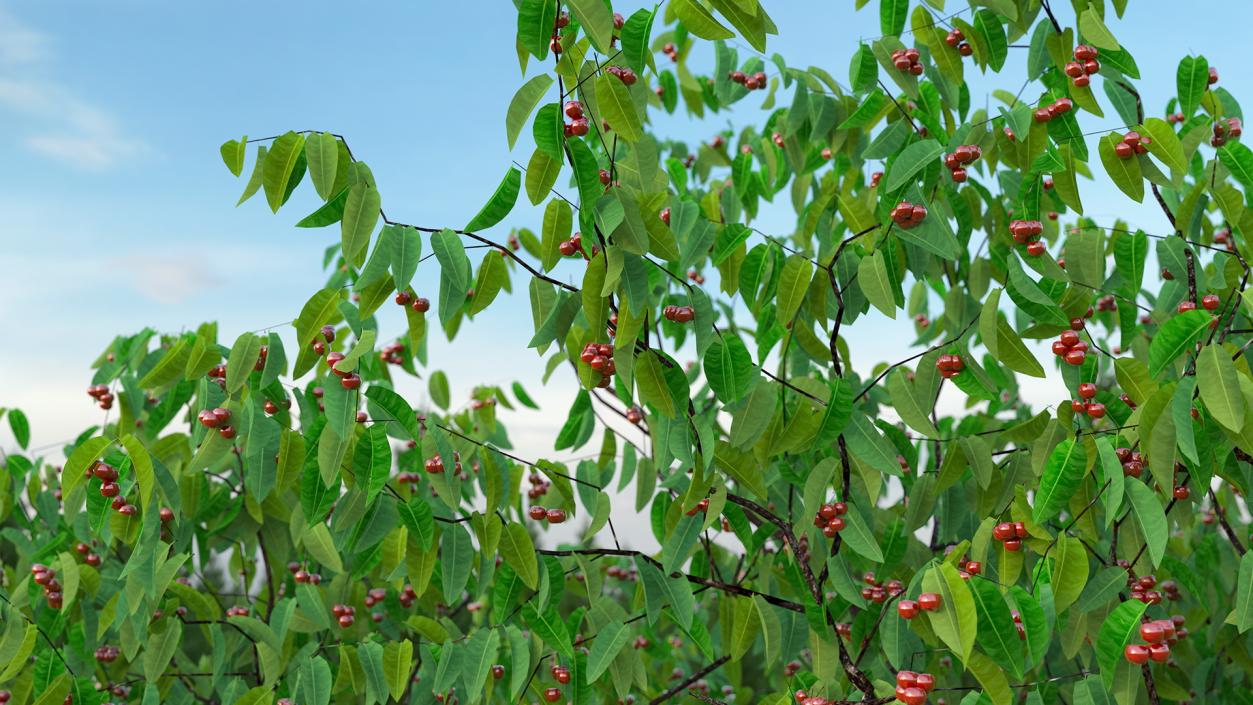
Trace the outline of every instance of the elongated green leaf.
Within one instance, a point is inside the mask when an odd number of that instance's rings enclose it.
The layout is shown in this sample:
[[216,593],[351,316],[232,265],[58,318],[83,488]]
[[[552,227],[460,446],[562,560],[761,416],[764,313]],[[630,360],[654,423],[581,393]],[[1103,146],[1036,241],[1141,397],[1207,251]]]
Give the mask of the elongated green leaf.
[[1210,327],[1211,314],[1202,310],[1193,310],[1172,317],[1162,325],[1150,343],[1149,350],[1149,374],[1156,378],[1165,370],[1174,364],[1179,357],[1192,349]]
[[325,131],[314,135],[310,135],[305,146],[307,164],[310,176],[316,191],[323,200],[329,199],[334,193],[339,160],[338,139]]
[[1042,523],[1054,517],[1069,501],[1083,477],[1086,465],[1086,452],[1084,446],[1073,439],[1066,439],[1055,447],[1046,464],[1035,499],[1033,511],[1033,520],[1037,523]]
[[1101,50],[1116,51],[1120,50],[1120,45],[1108,29],[1095,8],[1090,7],[1081,13],[1078,19],[1078,26],[1084,40]]
[[723,403],[733,403],[743,397],[749,390],[758,373],[749,352],[741,339],[737,336],[716,337],[705,354],[704,363],[705,374],[714,392]]
[[922,581],[922,591],[937,593],[942,600],[939,609],[929,613],[929,622],[938,637],[964,661],[968,661],[978,633],[978,620],[975,602],[966,583],[951,564],[944,562],[928,570]]
[[1242,634],[1249,630],[1253,625],[1253,551],[1247,551],[1241,559],[1237,578],[1236,601],[1231,617],[1228,621],[1235,624],[1238,630]]
[[505,526],[500,539],[500,550],[503,558],[514,570],[527,586],[534,590],[538,587],[539,575],[537,556],[533,540],[525,527],[518,523],[510,523]]
[[628,142],[636,142],[643,135],[640,117],[627,86],[617,77],[607,73],[602,73],[595,82],[597,100],[601,111],[601,117],[608,122],[610,128]]
[[593,47],[602,54],[607,55],[613,53],[614,20],[608,5],[600,0],[567,0],[566,4],[572,16],[584,28]]
[[268,203],[273,212],[277,212],[290,193],[289,186],[298,166],[304,159],[305,136],[294,132],[288,132],[272,141],[262,166],[262,182]]
[[[698,37],[712,41],[716,40],[731,39],[735,36],[733,32],[717,21],[710,12],[706,9],[696,0],[672,0],[670,8],[692,34]],[[592,3],[600,0],[587,0]]]
[[777,300],[777,318],[784,322],[791,322],[798,312],[805,297],[813,271],[813,264],[806,258],[800,255],[790,255],[785,262],[780,276]]
[[888,271],[882,251],[876,251],[870,255],[861,259],[858,268],[858,283],[869,302],[891,319],[896,319],[896,302],[893,285]]
[[1206,408],[1217,421],[1230,430],[1238,433],[1244,424],[1246,415],[1245,399],[1240,389],[1235,366],[1232,361],[1231,355],[1218,345],[1211,344],[1203,348],[1198,356],[1196,377],[1201,397],[1205,404]]
[[630,639],[630,629],[619,620],[613,620],[600,628],[597,632],[597,638],[592,644],[588,659],[587,682],[594,682],[605,672]]
[[997,288],[990,293],[983,306],[979,321],[979,329],[982,339],[992,356],[1012,370],[1035,377],[1043,378],[1045,373],[1043,368],[1023,342],[1021,337],[1010,325],[999,310],[999,301],[1002,290]]
[[1143,201],[1144,191],[1144,181],[1139,160],[1133,156],[1129,158],[1120,158],[1115,151],[1115,146],[1122,142],[1122,136],[1114,134],[1108,134],[1099,141],[1098,151],[1104,168],[1119,189],[1129,197],[1138,202]]
[[516,140],[522,129],[527,123],[529,117],[547,90],[551,87],[553,80],[546,72],[532,78],[519,88],[511,100],[506,113],[506,128],[508,145],[511,150],[515,146]]
[[488,228],[498,223],[505,218],[514,207],[521,185],[521,172],[517,169],[511,167],[502,180],[492,196],[479,212],[466,226],[464,230],[474,232]]
[[883,35],[900,35],[904,29],[908,15],[909,0],[880,0],[880,30]]
[[341,223],[342,250],[346,260],[354,266],[359,267],[364,263],[371,236],[380,217],[381,197],[377,189],[364,181],[359,181],[349,189]]
[[223,161],[234,176],[238,177],[241,173],[246,159],[246,155],[248,140],[246,135],[237,140],[229,140],[223,143],[220,148],[220,153]]
[[929,164],[940,158],[944,150],[943,146],[934,139],[924,139],[909,146],[897,157],[886,177],[886,191],[893,192],[904,186]]
[[1164,555],[1169,535],[1168,522],[1161,502],[1152,490],[1141,481],[1128,481],[1126,486],[1127,494],[1135,521],[1148,547],[1148,554],[1154,566],[1160,565]]
[[1101,627],[1096,645],[1097,658],[1103,680],[1107,688],[1112,686],[1116,668],[1124,658],[1124,649],[1139,629],[1141,618],[1148,607],[1147,603],[1136,600],[1129,600],[1119,604],[1105,619]]
[[1197,57],[1187,56],[1182,59],[1178,66],[1176,79],[1177,83],[1177,92],[1180,108],[1185,118],[1191,117],[1200,104],[1208,85],[1208,61],[1203,57]]
[[978,620],[977,642],[980,649],[985,652],[997,662],[1007,668],[1016,679],[1021,676],[1023,656],[1023,645],[1015,630],[1011,611],[1008,604],[995,583],[984,580],[974,580],[969,583],[972,598],[975,604]]

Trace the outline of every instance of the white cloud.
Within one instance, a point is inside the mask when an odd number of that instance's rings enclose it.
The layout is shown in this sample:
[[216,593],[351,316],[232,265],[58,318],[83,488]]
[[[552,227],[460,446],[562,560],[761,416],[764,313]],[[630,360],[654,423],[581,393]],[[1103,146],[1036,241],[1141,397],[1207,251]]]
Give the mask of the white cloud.
[[[142,140],[126,136],[111,115],[52,80],[38,77],[49,68],[53,57],[47,35],[25,25],[0,8],[0,111],[16,118],[17,128],[13,130],[20,144],[33,152],[82,169],[95,170],[106,169],[127,158],[133,157],[148,150]],[[22,117],[27,131],[23,135]]]
[[171,305],[182,303],[194,295],[221,284],[221,279],[214,273],[205,269],[203,259],[192,256],[181,257],[160,255],[134,255],[116,259],[109,268],[129,274],[124,279],[140,294],[158,303]]

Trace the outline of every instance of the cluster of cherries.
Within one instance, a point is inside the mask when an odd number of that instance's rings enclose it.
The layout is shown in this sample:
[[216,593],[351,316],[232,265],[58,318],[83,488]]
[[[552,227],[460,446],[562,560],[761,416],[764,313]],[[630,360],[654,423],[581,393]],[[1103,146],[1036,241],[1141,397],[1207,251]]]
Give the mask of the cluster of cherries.
[[1081,340],[1072,323],[1072,329],[1063,331],[1059,336],[1058,340],[1054,341],[1051,348],[1054,354],[1064,359],[1066,363],[1075,366],[1081,365],[1087,357],[1088,344]]
[[616,578],[624,580],[634,581],[638,579],[637,570],[620,567],[616,565],[610,565],[606,570],[606,575]]
[[959,374],[964,370],[964,362],[961,356],[956,354],[945,354],[938,357],[936,363],[936,368],[940,373],[942,378],[947,379],[954,377]]
[[218,407],[213,409],[205,409],[198,413],[198,421],[207,428],[217,430],[220,436],[224,439],[233,439],[236,435],[236,431],[233,426],[229,423],[232,416],[231,411],[222,407]]
[[662,49],[662,53],[666,55],[672,62],[677,63],[678,61],[677,48],[673,42],[667,42]]
[[120,654],[120,649],[115,646],[106,646],[97,647],[94,651],[94,657],[98,662],[105,663],[113,663]]
[[386,364],[397,365],[401,365],[405,362],[401,354],[405,349],[404,343],[394,342],[383,347],[378,354],[378,359]]
[[[582,245],[582,241],[581,232],[575,232],[572,237],[559,243],[558,250],[561,255],[566,257],[570,257],[578,254],[588,259],[589,255]],[[593,245],[591,253],[593,257],[598,251],[597,247]]]
[[606,72],[616,77],[628,86],[634,85],[638,79],[636,73],[630,68],[613,65],[606,68]]
[[1100,65],[1097,59],[1098,51],[1095,47],[1088,45],[1080,45],[1074,48],[1073,54],[1075,61],[1069,62],[1064,66],[1064,71],[1072,80],[1073,86],[1081,88],[1090,85],[1090,76],[1094,75],[1100,71]]
[[[87,473],[102,481],[99,490],[101,496],[112,500],[111,507],[120,514],[124,516],[135,516],[138,512],[138,508],[126,500],[120,493],[121,489],[118,483],[118,470],[109,464],[98,460],[88,469]],[[169,516],[172,520],[172,511]]]
[[921,705],[926,702],[927,694],[934,688],[935,682],[933,675],[926,673],[918,673],[903,670],[898,672],[896,677],[897,685],[895,693],[897,700],[908,705]]
[[571,121],[564,123],[564,133],[566,137],[579,136],[587,135],[589,131],[589,123],[583,112],[583,107],[579,101],[567,101],[564,107],[565,114]]
[[868,572],[863,575],[863,582],[867,585],[860,590],[862,598],[880,605],[889,597],[895,597],[904,592],[905,588],[901,581],[894,579],[884,582],[877,579],[873,572]]
[[683,306],[669,305],[663,308],[663,315],[667,320],[678,323],[686,323],[694,320],[694,309],[690,306]]
[[[553,664],[550,670],[553,679],[562,685],[568,684],[571,679],[571,673],[568,668],[559,664]],[[561,699],[562,695],[561,689],[556,687],[549,687],[544,692],[544,697],[546,701],[551,703],[556,702]]]
[[927,315],[923,313],[918,313],[914,318],[916,325],[921,328],[926,328],[930,326],[930,321]]
[[[893,208],[890,214],[891,217],[898,227],[905,229],[911,229],[921,223],[927,217],[927,210],[925,206],[920,204],[915,205],[906,201],[902,201]],[[872,187],[878,184],[872,183]]]
[[323,577],[318,573],[309,573],[299,562],[292,562],[288,564],[289,572],[293,573],[293,579],[298,584],[304,584],[319,585]]
[[284,398],[277,404],[272,400],[267,399],[263,405],[264,412],[268,415],[278,414],[280,403],[283,408],[290,409],[291,405],[290,399]]
[[1006,551],[1015,552],[1020,551],[1022,546],[1022,540],[1028,537],[1029,534],[1023,522],[1003,522],[996,525],[993,530],[993,537],[997,540],[1001,542]]
[[1094,419],[1099,419],[1104,417],[1106,413],[1106,409],[1103,403],[1092,401],[1097,392],[1096,384],[1090,383],[1081,383],[1077,389],[1079,399],[1072,400],[1071,405],[1074,412],[1078,414],[1085,414]]
[[560,30],[568,26],[569,22],[569,15],[565,12],[561,12],[556,19],[553,32],[550,41],[549,50],[558,55],[562,53],[563,47],[561,41]]
[[55,570],[46,565],[37,563],[30,566],[34,582],[43,588],[46,601],[49,607],[55,610],[60,610],[63,603],[62,586],[56,578]]
[[1009,230],[1014,241],[1019,244],[1025,244],[1027,253],[1032,256],[1040,256],[1046,252],[1046,245],[1040,238],[1043,232],[1043,225],[1041,221],[1035,220],[1012,220],[1009,225]]
[[1162,592],[1166,593],[1165,597],[1173,601],[1180,599],[1177,584],[1173,581],[1163,581],[1161,591],[1156,590],[1157,581],[1154,575],[1146,575],[1138,578],[1128,577],[1127,585],[1130,589],[1131,599],[1152,605],[1160,604],[1163,598]]
[[705,277],[701,273],[694,269],[692,269],[687,272],[687,278],[694,283],[698,285],[703,285],[705,282]]
[[1140,135],[1138,132],[1130,131],[1123,136],[1122,141],[1116,144],[1114,148],[1115,155],[1119,158],[1124,160],[1129,159],[1138,154],[1144,154],[1147,150],[1146,145],[1151,143],[1150,138]]
[[898,604],[898,612],[901,617],[907,620],[913,619],[918,614],[919,610],[926,611],[935,611],[939,609],[942,603],[942,597],[937,593],[933,593],[925,592],[920,594],[917,601],[909,600],[901,600]]
[[321,356],[326,353],[326,345],[334,341],[336,336],[334,327],[330,325],[324,325],[319,332],[321,339],[316,338],[309,343],[310,347],[316,355]]
[[765,73],[760,71],[752,74],[746,74],[745,72],[736,70],[730,72],[728,76],[730,80],[743,86],[749,90],[755,90],[764,89],[767,84],[767,77]]
[[[1034,121],[1038,123],[1047,123],[1053,119],[1071,111],[1073,108],[1073,102],[1068,98],[1063,97],[1055,101],[1047,107],[1040,108],[1034,111],[1033,116]],[[1011,140],[1014,139],[1011,133],[1007,133]]]
[[1230,117],[1223,120],[1219,120],[1213,124],[1213,135],[1211,139],[1211,145],[1215,147],[1220,147],[1226,144],[1229,139],[1239,138],[1242,134],[1242,122],[1240,118],[1236,117]]
[[829,538],[834,538],[846,526],[843,517],[847,511],[847,506],[845,502],[824,503],[815,514],[814,525],[822,530],[823,535]]
[[249,615],[250,611],[247,606],[232,606],[226,610],[226,617],[245,617]]
[[[425,471],[430,474],[440,474],[445,472],[445,465],[440,455],[436,454],[425,461],[424,466]],[[458,474],[462,473],[462,467],[459,452],[454,451],[454,473]]]
[[951,153],[944,156],[944,163],[951,173],[952,180],[957,183],[961,183],[967,181],[967,172],[965,167],[981,157],[981,149],[976,145],[960,145]]
[[362,381],[359,375],[353,372],[338,369],[336,365],[345,358],[344,354],[336,351],[332,351],[326,355],[325,361],[327,366],[333,374],[340,378],[341,386],[349,390],[354,390],[359,388]]
[[967,42],[963,32],[959,29],[954,28],[948,32],[945,38],[946,44],[957,49],[961,56],[970,56],[973,52],[971,45]]
[[1130,644],[1125,647],[1124,654],[1127,661],[1137,665],[1145,664],[1150,660],[1161,663],[1168,661],[1171,653],[1170,646],[1187,637],[1187,630],[1183,626],[1185,619],[1182,615],[1175,615],[1168,619],[1148,621],[1142,624],[1139,631],[1140,637],[1149,645]]
[[[1202,297],[1201,302],[1201,307],[1208,311],[1216,311],[1221,305],[1221,301],[1220,297],[1214,294],[1209,294]],[[1197,309],[1196,301],[1186,300],[1179,304],[1177,308],[1178,312],[1181,313]]]
[[342,604],[334,604],[331,610],[341,628],[349,628],[355,623],[355,607]]
[[896,69],[903,72],[907,72],[915,76],[922,75],[924,68],[920,62],[920,52],[915,48],[895,50],[891,55],[891,59]]
[[98,402],[99,407],[104,410],[111,409],[115,397],[106,385],[99,384],[87,387],[87,394]]
[[602,375],[597,386],[603,388],[608,387],[616,370],[616,366],[613,357],[614,353],[613,346],[607,343],[601,343],[589,342],[581,352],[580,359],[594,371]]
[[542,476],[536,473],[529,474],[528,480],[531,486],[527,493],[528,498],[534,500],[546,495],[552,484]]
[[538,505],[534,505],[528,509],[528,516],[535,521],[546,521],[551,524],[558,524],[563,523],[567,520],[567,515],[565,510],[561,508],[553,508],[547,509]]
[[102,561],[102,557],[91,550],[91,546],[83,542],[78,542],[75,547],[76,552],[83,556],[84,562],[88,565],[93,567],[99,567]]
[[424,313],[430,310],[430,304],[429,300],[423,297],[419,297],[410,292],[398,292],[394,298],[395,303],[400,306],[410,306],[415,312]]
[[879,171],[871,173],[870,188],[876,188],[879,184],[883,176],[883,172]]

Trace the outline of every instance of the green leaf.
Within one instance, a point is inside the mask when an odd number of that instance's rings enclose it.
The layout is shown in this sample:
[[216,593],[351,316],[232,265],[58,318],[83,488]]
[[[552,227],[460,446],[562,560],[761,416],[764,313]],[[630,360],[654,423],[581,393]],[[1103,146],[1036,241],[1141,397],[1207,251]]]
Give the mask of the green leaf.
[[1187,56],[1182,59],[1178,66],[1176,78],[1177,86],[1177,94],[1181,111],[1186,119],[1191,117],[1200,104],[1208,86],[1208,61],[1203,57],[1197,57]]
[[390,253],[389,266],[396,291],[407,291],[421,259],[422,245],[420,233],[417,229],[410,226],[389,226],[384,227],[377,247],[386,246]]
[[1139,127],[1142,134],[1147,135],[1152,139],[1146,146],[1149,152],[1170,169],[1177,178],[1187,173],[1187,161],[1182,144],[1174,130],[1167,122],[1159,118],[1152,117],[1144,120],[1144,124]]
[[30,439],[30,429],[29,422],[25,414],[22,410],[14,408],[8,411],[10,428],[16,440],[21,448],[25,449],[28,447]]
[[273,212],[277,212],[289,194],[288,188],[292,178],[303,158],[305,139],[303,135],[290,131],[272,141],[262,166],[262,182],[268,203]]
[[562,161],[553,157],[545,150],[538,147],[533,153],[528,163],[526,172],[525,183],[528,198],[533,205],[538,205],[548,194],[555,184],[563,165]]
[[[697,0],[672,0],[669,7],[679,19],[687,30],[696,36],[710,41],[730,39],[735,37],[734,33],[716,20],[710,12]],[[587,0],[592,3],[600,0]]]
[[595,92],[602,118],[607,121],[611,128],[625,140],[632,143],[640,139],[643,133],[640,117],[629,91],[623,81],[608,73],[603,73],[595,80]]
[[1151,341],[1149,347],[1149,374],[1156,379],[1182,355],[1193,348],[1203,335],[1208,331],[1212,315],[1205,310],[1193,310],[1171,317],[1158,331]]
[[652,59],[649,47],[653,25],[656,12],[641,8],[633,13],[626,21],[620,33],[624,60],[637,74],[643,72],[647,63],[651,63]]
[[1132,508],[1132,514],[1148,548],[1148,554],[1154,566],[1160,565],[1164,556],[1169,535],[1168,523],[1161,503],[1154,492],[1141,481],[1129,480],[1126,484],[1127,496]]
[[[499,630],[483,627],[472,633],[466,643],[462,663],[462,681],[468,693],[477,693],[483,689],[492,665],[498,655],[500,638]],[[405,681],[409,673],[405,673]],[[399,701],[399,695],[395,698]]]
[[967,660],[966,666],[978,681],[983,690],[983,695],[994,705],[1010,705],[1014,702],[1013,691],[1004,672],[998,662],[979,652],[973,652]]
[[1035,498],[1035,504],[1033,510],[1033,521],[1038,524],[1053,518],[1067,504],[1079,485],[1085,473],[1086,465],[1086,453],[1084,445],[1069,437],[1057,445],[1046,463]]
[[806,258],[800,255],[790,255],[785,262],[780,275],[776,307],[778,321],[786,323],[791,322],[797,314],[806,295],[813,272],[813,264]]
[[665,380],[662,365],[653,351],[645,350],[635,357],[634,373],[636,384],[641,400],[654,406],[658,412],[667,417],[674,417],[677,412],[674,398]]
[[226,388],[227,394],[233,396],[243,387],[259,358],[261,345],[261,340],[257,335],[246,332],[237,339],[228,358],[226,373]]
[[564,622],[560,620],[553,610],[552,606],[546,607],[542,613],[537,609],[533,601],[529,601],[523,604],[521,614],[527,625],[547,644],[568,660],[572,660],[574,655],[569,632]]
[[1232,142],[1218,149],[1219,160],[1232,174],[1241,185],[1245,187],[1246,191],[1253,189],[1253,150],[1239,142]]
[[147,512],[155,496],[156,486],[156,481],[154,465],[150,455],[142,443],[133,435],[128,434],[121,442],[131,460],[132,468],[135,474],[135,480],[139,490],[142,508]]
[[877,85],[879,67],[873,51],[866,44],[861,44],[854,55],[850,67],[850,83],[854,92],[863,93],[871,90]]
[[470,535],[462,524],[450,524],[443,527],[440,548],[440,565],[442,569],[442,582],[444,599],[447,604],[454,604],[459,600],[469,578],[475,554]]
[[705,374],[714,393],[725,405],[739,400],[751,389],[753,381],[758,377],[758,370],[742,340],[736,335],[716,337],[706,352],[704,359]]
[[562,241],[569,239],[572,227],[572,213],[570,205],[563,200],[554,197],[546,206],[542,224],[541,265],[545,271],[549,271],[560,261],[561,255],[558,247]]
[[937,593],[942,598],[939,609],[929,613],[929,622],[938,637],[963,661],[968,661],[978,633],[978,618],[974,600],[966,583],[950,563],[944,562],[933,567],[925,573],[922,582],[922,591]]
[[1122,192],[1137,202],[1142,202],[1144,194],[1144,183],[1139,160],[1133,157],[1125,159],[1118,157],[1114,147],[1122,141],[1122,136],[1115,134],[1107,134],[1099,141],[1098,150],[1102,163],[1110,177]]
[[1001,21],[994,12],[986,10],[979,10],[975,16],[973,26],[985,51],[985,56],[988,67],[995,71],[1000,71],[1003,67],[1009,53],[1008,39]]
[[[941,434],[932,422],[930,416],[934,400],[932,388],[916,385],[909,380],[910,375],[903,369],[898,369],[886,377],[885,386],[894,407],[900,417],[909,427],[930,438],[938,438]],[[925,399],[919,395],[926,395]]]
[[1000,362],[1016,372],[1039,378],[1045,377],[1044,369],[1022,341],[1022,337],[1012,328],[999,309],[999,301],[1002,290],[998,288],[993,290],[985,301],[979,320],[979,329],[982,339],[990,354]]
[[1235,625],[1241,635],[1253,627],[1253,551],[1248,551],[1242,556],[1238,572],[1235,605],[1230,618],[1226,621]]
[[911,181],[916,174],[941,157],[944,151],[943,146],[937,141],[933,139],[925,139],[908,146],[894,161],[886,177],[886,191],[895,192]]
[[111,443],[110,439],[102,436],[96,436],[88,439],[79,444],[70,455],[60,476],[62,493],[63,497],[69,498],[76,487],[84,482],[84,475],[87,469],[92,466],[95,461],[100,458]]
[[371,704],[376,702],[384,704],[387,700],[389,692],[383,664],[384,646],[376,642],[368,641],[359,644],[357,648],[357,656],[365,678],[366,692],[366,703]]
[[662,547],[662,570],[668,575],[678,570],[687,559],[698,540],[702,529],[702,517],[692,516],[683,516],[678,523],[667,535]]
[[871,529],[859,509],[854,505],[849,505],[847,514],[845,516],[845,529],[840,533],[847,546],[863,557],[875,563],[883,563],[884,557]]
[[1125,569],[1114,567],[1108,567],[1097,572],[1088,583],[1075,606],[1080,612],[1089,612],[1104,606],[1120,592],[1126,586],[1127,574]]
[[338,139],[331,134],[324,132],[309,136],[305,149],[309,173],[315,189],[319,196],[324,200],[329,199],[334,193],[334,189],[339,160]]
[[896,310],[895,287],[891,280],[882,250],[877,250],[871,254],[861,259],[858,266],[858,283],[869,302],[891,319],[896,319]]
[[1207,409],[1221,425],[1232,431],[1238,433],[1244,424],[1246,415],[1245,399],[1240,390],[1236,369],[1229,353],[1219,345],[1212,344],[1202,348],[1198,357],[1196,375],[1201,397]]
[[1107,688],[1112,686],[1116,668],[1124,659],[1124,649],[1138,631],[1142,617],[1148,606],[1147,603],[1136,600],[1129,600],[1120,603],[1105,619],[1100,629],[1096,646],[1097,658],[1103,680]]
[[1113,243],[1116,268],[1122,275],[1121,293],[1128,299],[1137,299],[1142,286],[1148,249],[1148,237],[1143,231],[1138,230],[1134,233],[1119,233],[1115,235]]
[[311,556],[323,566],[332,570],[337,573],[342,573],[344,569],[341,557],[335,545],[325,524],[319,523],[307,528],[303,535],[303,544]]
[[333,684],[330,666],[322,655],[301,661],[299,668],[299,687],[297,696],[302,705],[328,705]]
[[1055,611],[1060,614],[1080,596],[1088,580],[1088,556],[1085,549],[1078,539],[1061,534],[1058,538],[1052,554],[1054,559],[1052,578]]
[[469,314],[476,314],[485,309],[491,304],[508,281],[508,271],[503,257],[496,250],[492,250],[482,259],[474,287],[474,295],[469,306]]
[[547,90],[551,87],[553,80],[546,72],[534,77],[521,86],[511,100],[506,113],[506,126],[508,146],[512,150],[522,129],[526,124],[529,117]]
[[240,176],[246,159],[246,155],[248,140],[246,135],[237,140],[229,140],[223,143],[220,148],[220,153],[223,161],[234,176]]
[[1115,51],[1120,50],[1120,45],[1108,29],[1095,8],[1089,7],[1081,13],[1078,19],[1078,27],[1085,41],[1102,50]]
[[432,400],[436,405],[443,409],[448,409],[451,400],[449,384],[446,373],[441,370],[436,370],[431,372],[428,383],[428,390]]
[[978,620],[977,642],[980,648],[996,661],[1009,669],[1016,679],[1021,677],[1023,654],[1023,645],[1015,630],[1011,611],[1004,597],[994,582],[987,580],[973,580],[968,583],[976,609]]
[[343,217],[341,221],[341,246],[345,259],[356,268],[364,264],[371,236],[380,217],[381,197],[377,189],[362,179],[350,187],[344,209]]
[[500,183],[492,196],[479,212],[466,226],[464,230],[470,232],[475,232],[491,227],[505,218],[514,207],[521,185],[521,173],[518,169],[511,167]]
[[297,228],[319,228],[328,226],[341,221],[347,201],[350,188],[344,188],[314,211],[296,223]]
[[600,53],[606,55],[613,53],[614,20],[608,5],[601,0],[567,0],[566,4],[575,20],[583,27],[593,47]]
[[500,539],[500,549],[502,557],[505,561],[518,575],[522,579],[523,583],[533,590],[537,589],[539,581],[539,571],[536,550],[531,535],[521,523],[511,522],[505,526]]
[[880,30],[883,35],[900,35],[904,30],[908,14],[909,0],[880,0]]
[[517,43],[524,49],[537,58],[542,59],[547,55],[557,13],[557,4],[548,0],[521,0],[518,8],[517,31]]
[[627,644],[630,639],[630,631],[621,620],[613,620],[598,629],[588,657],[587,682],[595,682],[608,668],[612,662]]

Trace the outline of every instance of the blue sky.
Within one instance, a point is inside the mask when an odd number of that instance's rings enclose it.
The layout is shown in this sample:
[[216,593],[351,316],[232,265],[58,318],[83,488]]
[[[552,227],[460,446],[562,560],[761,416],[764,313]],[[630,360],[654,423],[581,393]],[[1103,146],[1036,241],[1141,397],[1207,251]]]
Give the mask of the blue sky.
[[[84,391],[90,362],[115,333],[142,328],[178,329],[216,318],[227,344],[240,332],[290,320],[321,282],[322,249],[338,239],[338,230],[297,230],[291,225],[315,206],[308,186],[276,217],[259,198],[234,208],[244,183],[227,173],[216,152],[221,141],[241,135],[273,135],[289,129],[326,129],[347,135],[354,152],[374,169],[390,216],[422,225],[460,227],[476,212],[513,159],[526,163],[531,149],[523,142],[510,154],[504,134],[504,110],[522,77],[514,49],[514,8],[508,0],[466,3],[189,3],[60,1],[0,3],[0,161],[6,165],[0,195],[1,327],[8,335],[0,353],[0,405],[24,407],[32,418],[36,445],[60,441],[100,418]],[[1253,95],[1250,76],[1242,75],[1244,36],[1253,5],[1197,0],[1184,12],[1176,1],[1138,0],[1111,28],[1138,61],[1149,113],[1160,114],[1173,89],[1176,62],[1189,52],[1204,53],[1222,73],[1223,85],[1239,98]],[[522,349],[530,335],[530,318],[524,297],[498,302],[450,346],[437,337],[432,344],[432,366],[448,370],[460,399],[475,381],[539,380],[543,361]],[[878,35],[877,2],[856,13],[851,2],[766,1],[781,31],[768,45],[796,66],[820,65],[842,80],[857,39]],[[574,388],[559,372],[545,390],[530,382],[532,394],[551,403],[548,414],[519,414],[511,426],[517,446],[532,458],[547,452]],[[900,340],[913,338],[904,321],[893,322],[874,312],[849,329],[858,370],[900,355]],[[1100,177],[1084,201],[1098,222],[1121,217],[1156,233],[1167,229],[1159,211],[1130,202]],[[754,96],[732,111],[700,122],[660,118],[660,130],[692,140],[763,116]],[[970,81],[973,95],[1020,86],[1025,50],[1013,50],[1006,76],[996,85],[977,76]],[[535,225],[539,212],[521,207],[490,233],[503,241],[509,225]],[[766,231],[787,233],[792,218],[772,212],[757,225]],[[1061,391],[1053,380],[1026,389],[1041,404]],[[1104,118],[1081,117],[1085,130],[1118,126],[1112,111]],[[385,308],[384,330],[400,332],[401,318]],[[1069,3],[1055,2],[1063,23],[1075,23]],[[626,15],[644,3],[618,2],[615,7]],[[13,446],[5,426],[0,445]],[[948,0],[950,14],[965,5]],[[710,48],[698,61],[712,62]]]

